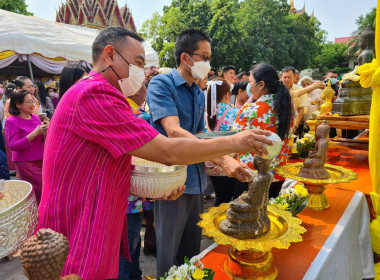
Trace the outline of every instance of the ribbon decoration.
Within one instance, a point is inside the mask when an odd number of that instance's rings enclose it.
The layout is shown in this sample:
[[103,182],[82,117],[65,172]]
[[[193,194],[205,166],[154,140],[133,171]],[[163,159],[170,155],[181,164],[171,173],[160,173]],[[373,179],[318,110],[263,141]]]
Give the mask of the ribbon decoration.
[[219,81],[221,80],[217,81],[208,81],[207,84],[207,91],[208,93],[210,86],[211,88],[211,113],[210,118],[212,118],[216,116],[216,87],[217,85],[220,86],[223,84],[223,81]]
[[[380,149],[379,145],[380,137],[380,110],[378,109],[380,105],[380,60],[375,58],[371,63],[364,64],[358,67],[358,73],[360,76],[360,84],[365,88],[372,87],[373,91],[370,115],[369,138],[369,162],[371,177],[373,184],[373,190],[370,194],[374,210],[376,213],[376,218],[370,223],[370,228],[372,243],[372,247],[375,253],[380,254]],[[376,24],[375,51],[377,58],[380,53],[380,0],[377,0],[377,7]]]

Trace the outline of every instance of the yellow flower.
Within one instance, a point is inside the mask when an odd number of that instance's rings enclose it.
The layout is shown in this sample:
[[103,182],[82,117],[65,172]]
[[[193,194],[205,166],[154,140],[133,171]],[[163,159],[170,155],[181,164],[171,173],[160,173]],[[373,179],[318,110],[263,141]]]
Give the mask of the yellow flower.
[[304,138],[303,140],[302,138],[300,141],[301,144],[304,144],[305,142]]
[[309,194],[306,188],[301,185],[296,185],[295,188],[295,193],[303,197],[305,197],[309,195]]
[[297,148],[295,147],[294,146],[291,150],[291,151],[293,154],[297,154]]
[[281,203],[275,204],[276,207],[282,210],[286,210],[289,206],[289,204],[285,202],[283,203]]
[[338,113],[334,113],[333,116],[335,117],[339,117],[339,114]]
[[192,276],[194,280],[201,280],[203,279],[205,275],[204,271],[200,269],[196,269],[193,273]]
[[310,139],[306,137],[303,137],[302,140],[307,141]]

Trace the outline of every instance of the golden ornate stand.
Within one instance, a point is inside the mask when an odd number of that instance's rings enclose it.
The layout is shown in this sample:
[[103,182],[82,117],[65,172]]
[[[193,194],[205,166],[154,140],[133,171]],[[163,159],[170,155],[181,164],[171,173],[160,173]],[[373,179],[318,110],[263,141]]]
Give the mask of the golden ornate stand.
[[301,234],[307,231],[301,225],[302,221],[292,216],[290,212],[284,211],[272,206],[268,206],[268,215],[271,221],[271,228],[268,233],[256,239],[248,239],[242,240],[231,237],[224,234],[220,231],[220,223],[226,218],[226,214],[229,204],[225,203],[217,207],[210,208],[209,212],[201,214],[201,221],[197,224],[203,228],[203,233],[208,236],[213,237],[216,243],[223,245],[231,245],[228,253],[228,257],[224,265],[224,269],[227,275],[233,279],[239,280],[248,279],[254,279],[271,280],[276,278],[278,274],[277,269],[273,261],[271,250],[273,248],[285,249],[289,248],[291,242],[302,242]]
[[330,179],[311,179],[297,176],[304,162],[299,162],[297,163],[292,163],[279,167],[276,172],[281,176],[287,178],[293,179],[303,183],[307,189],[310,195],[308,202],[308,208],[312,210],[321,210],[328,209],[330,205],[324,193],[325,188],[328,184],[347,183],[351,181],[351,180],[355,180],[358,174],[354,173],[352,170],[344,168],[340,166],[325,164],[326,169],[330,175]]

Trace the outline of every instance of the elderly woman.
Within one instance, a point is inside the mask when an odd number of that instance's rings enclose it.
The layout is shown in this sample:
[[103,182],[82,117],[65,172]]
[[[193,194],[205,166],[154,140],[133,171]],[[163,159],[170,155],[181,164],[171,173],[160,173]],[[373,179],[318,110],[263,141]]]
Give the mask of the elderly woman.
[[[306,120],[309,120],[314,112],[319,110],[319,108],[322,103],[321,94],[322,90],[318,89],[314,89],[314,90],[308,93],[308,111],[306,115]],[[312,78],[308,76],[304,76],[300,81],[302,88],[306,88],[313,84],[313,80]]]
[[[247,87],[247,92],[252,95],[256,102],[248,104],[242,107],[235,121],[233,128],[234,131],[241,131],[254,128],[257,129],[268,130],[278,134],[283,141],[283,145],[280,154],[272,161],[272,170],[282,165],[286,164],[289,149],[288,144],[288,139],[294,126],[295,115],[296,113],[289,91],[284,84],[280,81],[275,68],[271,65],[262,63],[254,66],[251,71],[250,82]],[[280,182],[273,182],[269,192],[269,197],[277,197],[284,179],[275,173],[275,179]],[[238,160],[253,169],[253,159],[254,155],[251,153],[238,154]]]

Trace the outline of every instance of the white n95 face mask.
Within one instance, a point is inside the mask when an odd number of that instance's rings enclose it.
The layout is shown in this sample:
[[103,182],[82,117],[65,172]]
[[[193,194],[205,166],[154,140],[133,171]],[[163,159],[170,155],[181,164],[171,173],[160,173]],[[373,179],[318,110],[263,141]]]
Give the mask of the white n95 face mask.
[[128,78],[120,79],[118,81],[122,94],[127,97],[130,96],[135,95],[142,86],[142,85],[145,80],[145,75],[143,69],[140,68],[135,65],[131,64],[129,64],[129,76]]
[[194,59],[193,61],[189,55],[188,56],[194,63],[194,65],[192,66],[187,65],[191,68],[191,73],[193,78],[196,79],[204,79],[208,73],[211,69],[210,62],[208,61],[201,61],[195,62]]

